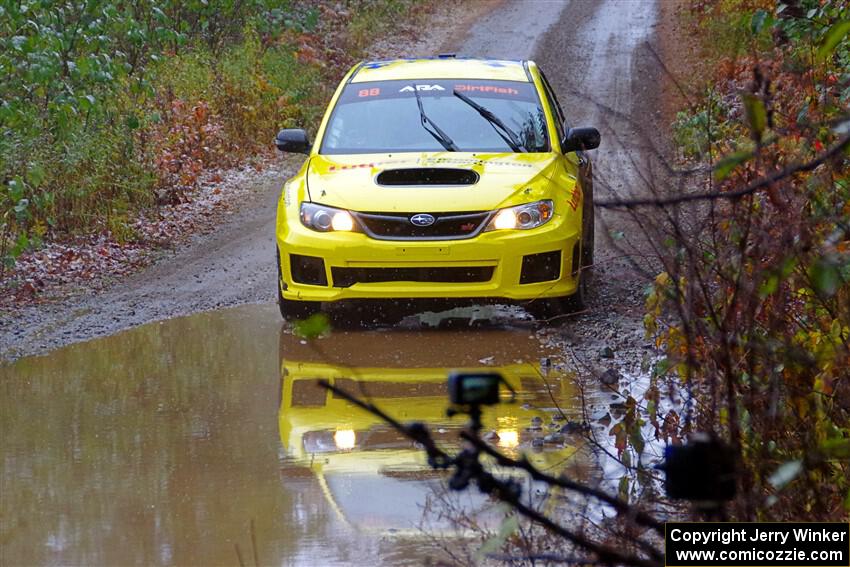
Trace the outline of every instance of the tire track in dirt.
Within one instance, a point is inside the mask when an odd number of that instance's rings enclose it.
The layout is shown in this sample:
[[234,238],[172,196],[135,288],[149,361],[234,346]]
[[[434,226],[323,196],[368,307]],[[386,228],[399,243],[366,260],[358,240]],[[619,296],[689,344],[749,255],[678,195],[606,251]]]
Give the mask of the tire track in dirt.
[[[659,141],[654,136],[663,120],[659,99],[665,80],[656,58],[659,52],[655,30],[660,16],[658,0],[571,0],[564,8],[557,23],[550,28],[535,51],[534,58],[543,69],[556,92],[572,126],[596,126],[602,134],[602,146],[591,153],[594,169],[594,199],[646,196],[659,178],[660,165],[654,153]],[[649,344],[643,339],[642,319],[643,289],[646,283],[634,268],[652,269],[643,259],[649,246],[639,226],[626,214],[596,208],[596,263],[591,287],[590,312],[568,321],[560,330],[577,355],[590,365],[600,361],[599,352],[609,348],[615,352],[615,360],[603,362],[627,373],[636,373]],[[625,236],[615,241],[611,232],[620,232]],[[652,217],[641,220],[653,225]]]

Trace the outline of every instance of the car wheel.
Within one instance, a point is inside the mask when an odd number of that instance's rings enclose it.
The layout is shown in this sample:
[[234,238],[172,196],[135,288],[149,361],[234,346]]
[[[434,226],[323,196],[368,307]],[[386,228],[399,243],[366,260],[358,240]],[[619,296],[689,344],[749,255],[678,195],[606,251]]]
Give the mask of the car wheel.
[[574,294],[561,297],[551,297],[547,299],[537,299],[525,306],[525,309],[539,321],[545,324],[559,325],[563,321],[560,315],[568,315],[572,313],[576,313],[585,309],[585,300],[587,293],[587,279],[586,275],[579,280],[578,288]]
[[587,273],[592,269],[594,262],[595,234],[595,223],[594,208],[592,202],[592,182],[588,182],[589,191],[587,197],[584,202],[583,215],[583,225],[581,263],[583,273]]
[[559,316],[583,311],[586,307],[587,288],[590,275],[586,272],[582,272],[579,277],[579,282],[577,290],[572,295],[554,298],[540,299],[533,301],[526,306],[526,310],[538,320],[547,324],[559,324],[562,320]]
[[580,273],[578,286],[576,292],[572,295],[561,298],[563,313],[574,313],[586,309],[587,290],[590,278],[589,268],[583,268]]
[[309,301],[298,301],[288,300],[284,298],[281,290],[282,273],[279,249],[276,252],[277,278],[277,290],[279,310],[282,318],[286,320],[303,319],[319,312],[321,308],[321,302]]
[[594,261],[594,254],[595,232],[593,216],[592,215],[588,222],[589,226],[585,230],[585,235],[582,242],[581,263],[581,268],[583,272],[588,272],[593,269]]
[[585,230],[585,237],[582,242],[581,261],[579,275],[580,279],[578,289],[574,295],[567,298],[573,308],[573,312],[585,309],[586,305],[587,293],[593,280],[594,273],[594,241],[595,235],[593,211],[591,206],[588,225]]

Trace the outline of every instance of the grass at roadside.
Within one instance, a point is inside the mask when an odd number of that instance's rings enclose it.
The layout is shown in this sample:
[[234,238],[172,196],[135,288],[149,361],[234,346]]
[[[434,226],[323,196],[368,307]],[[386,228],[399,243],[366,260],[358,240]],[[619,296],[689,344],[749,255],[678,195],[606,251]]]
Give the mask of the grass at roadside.
[[140,239],[133,225],[141,211],[187,201],[205,172],[234,166],[268,150],[278,127],[315,125],[342,70],[355,61],[374,38],[421,16],[429,6],[412,0],[349,0],[345,2],[273,0],[182,2],[148,0],[129,4],[102,0],[62,4],[33,0],[0,6],[0,232],[0,278],[8,274],[18,257],[49,242],[97,234],[120,244]]

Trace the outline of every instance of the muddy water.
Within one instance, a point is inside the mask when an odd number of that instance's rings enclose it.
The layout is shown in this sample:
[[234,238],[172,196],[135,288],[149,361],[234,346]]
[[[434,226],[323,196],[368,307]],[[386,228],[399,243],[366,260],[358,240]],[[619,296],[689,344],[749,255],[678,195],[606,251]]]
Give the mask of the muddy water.
[[[542,466],[561,467],[575,459],[572,439],[541,446],[534,438],[548,434],[556,401],[569,416],[577,417],[572,381],[539,361],[546,354],[529,329],[503,326],[431,330],[414,327],[405,331],[340,331],[309,344],[282,330],[274,305],[242,307],[150,324],[103,339],[78,344],[0,368],[0,499],[0,564],[126,565],[130,564],[233,565],[253,563],[253,538],[260,564],[308,565],[420,563],[434,552],[418,527],[423,505],[441,478],[428,470],[415,448],[376,420],[314,386],[321,377],[367,395],[397,418],[426,421],[449,446],[464,420],[445,417],[445,378],[448,368],[497,368],[519,392],[519,402],[488,410],[486,430],[497,432],[499,445],[510,452],[526,451]],[[527,430],[534,416],[542,419],[543,431]]]

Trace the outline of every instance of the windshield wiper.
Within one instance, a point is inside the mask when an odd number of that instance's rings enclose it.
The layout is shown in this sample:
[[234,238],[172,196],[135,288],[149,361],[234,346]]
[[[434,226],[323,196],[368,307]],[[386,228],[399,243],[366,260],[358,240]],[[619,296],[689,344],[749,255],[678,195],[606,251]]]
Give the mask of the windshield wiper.
[[415,84],[411,86],[415,95],[423,128],[428,132],[448,151],[459,151],[458,148],[448,135],[435,124],[425,113],[422,101]]
[[466,95],[454,89],[453,94],[474,109],[493,126],[494,129],[499,135],[514,152],[519,152],[528,151],[524,145],[520,143],[516,133],[512,130],[500,119],[487,108],[479,104]]

